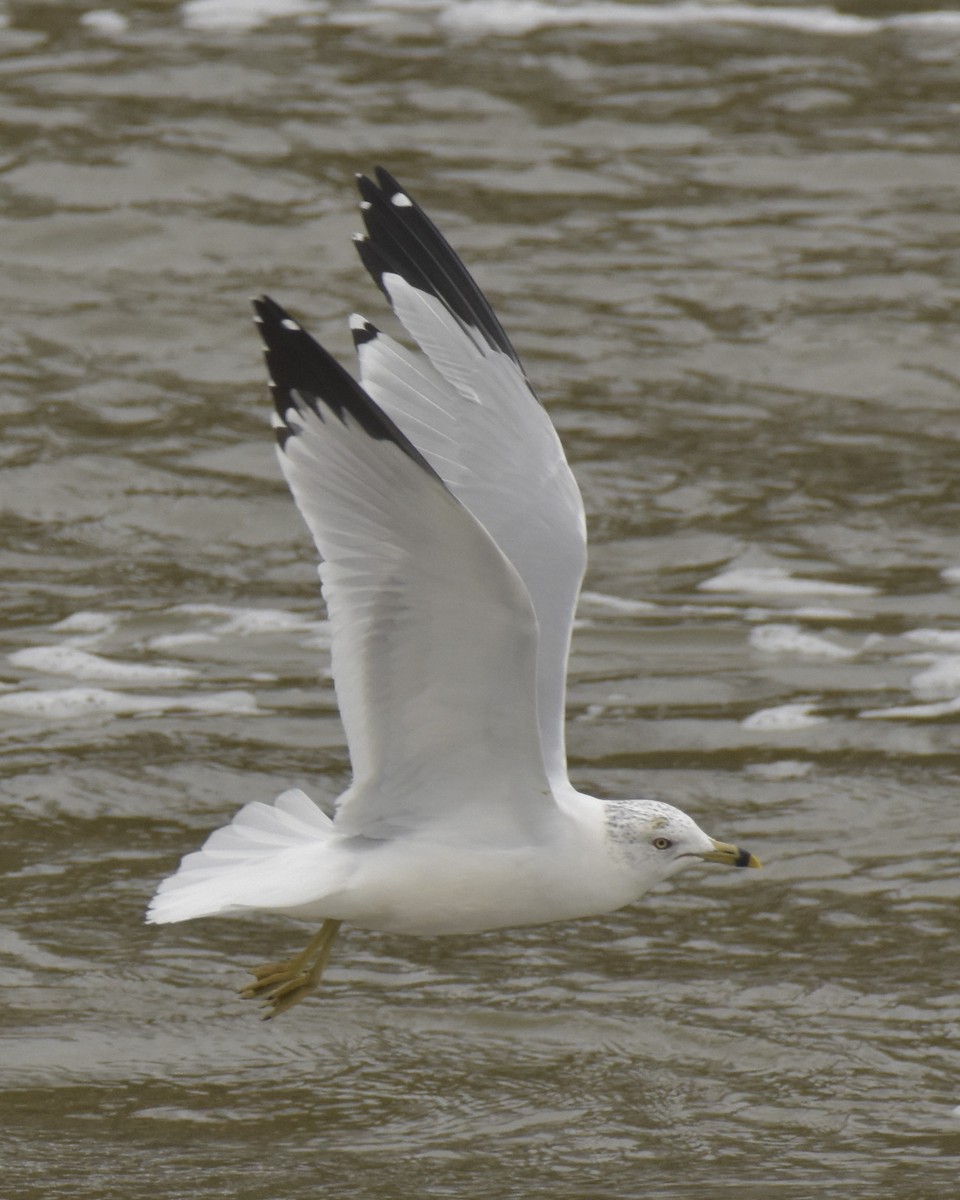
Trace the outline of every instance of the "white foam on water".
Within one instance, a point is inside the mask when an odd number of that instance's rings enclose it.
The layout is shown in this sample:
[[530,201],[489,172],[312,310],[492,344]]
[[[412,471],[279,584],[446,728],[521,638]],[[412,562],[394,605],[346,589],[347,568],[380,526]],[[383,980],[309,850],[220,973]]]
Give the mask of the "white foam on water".
[[196,676],[197,672],[191,668],[155,666],[148,664],[125,663],[105,658],[70,644],[57,646],[28,647],[14,652],[7,657],[11,664],[46,673],[65,676],[81,680],[95,680],[118,683],[135,682],[170,683],[181,682]]
[[627,614],[647,613],[659,609],[656,604],[646,601],[629,599],[592,591],[583,591],[580,596],[580,601],[615,612]]
[[181,15],[184,23],[187,27],[202,31],[243,32],[254,29],[276,19],[308,15],[319,16],[327,11],[328,5],[320,0],[186,0],[181,7]]
[[743,728],[755,731],[781,731],[806,728],[828,722],[826,718],[815,714],[814,704],[794,703],[759,710],[743,720],[741,724]]
[[929,720],[952,714],[960,711],[960,697],[949,700],[925,704],[897,706],[882,709],[864,710],[859,713],[859,717],[867,719],[900,720]]
[[807,605],[785,610],[786,614],[799,619],[814,620],[852,620],[857,618],[858,614],[850,610],[827,605]]
[[173,702],[168,706],[171,710],[179,708],[189,711],[213,714],[231,714],[252,715],[261,712],[255,698],[251,693],[240,690],[230,690],[224,692],[194,695],[188,699],[181,698],[179,703]]
[[910,681],[910,687],[914,694],[923,700],[935,700],[950,699],[960,696],[960,655],[947,655],[936,658],[931,666],[912,677]]
[[56,632],[86,634],[101,634],[109,632],[117,627],[117,617],[111,614],[97,611],[81,610],[56,623],[49,628]]
[[442,23],[453,29],[492,31],[517,34],[540,28],[577,25],[673,26],[695,24],[728,24],[761,26],[829,34],[861,34],[882,29],[882,22],[839,13],[827,7],[809,9],[792,6],[761,8],[746,4],[705,4],[692,1],[662,5],[613,3],[551,4],[536,0],[467,0],[449,7],[442,15]]
[[192,712],[251,715],[259,712],[254,697],[246,692],[232,691],[187,697],[134,694],[93,687],[74,687],[65,689],[15,691],[0,694],[0,712],[16,715],[52,719],[66,719],[92,715],[128,716],[148,713],[157,714],[176,710]]
[[670,4],[634,4],[603,2],[564,4],[547,3],[543,0],[462,0],[444,5],[439,18],[442,25],[456,32],[521,34],[548,27],[583,26],[663,27],[720,25],[770,28],[828,36],[866,36],[889,29],[913,27],[938,31],[960,28],[960,14],[953,12],[904,13],[884,18],[865,17],[839,11],[827,5],[807,7],[788,5],[760,6],[742,3],[703,3],[691,0]]
[[764,567],[760,568],[732,568],[698,584],[698,591],[727,592],[754,594],[797,595],[817,594],[826,595],[866,596],[875,594],[876,589],[868,586],[842,583],[805,578],[795,578],[781,567]]
[[226,636],[238,635],[242,636],[277,633],[301,632],[314,633],[329,630],[329,622],[315,618],[306,618],[283,610],[261,609],[249,609],[238,612],[216,627],[213,632]]
[[945,647],[960,650],[960,630],[944,630],[922,628],[908,631],[902,635],[905,639],[927,645]]
[[231,607],[207,604],[179,605],[171,611],[176,614],[182,614],[223,618],[220,622],[210,627],[206,632],[221,636],[234,635],[241,636],[292,632],[323,633],[329,631],[329,622],[318,618],[309,618],[286,610]]
[[202,644],[217,643],[220,639],[212,633],[198,632],[187,632],[178,634],[160,635],[148,640],[146,646],[152,650],[175,650],[181,647]]
[[813,762],[798,760],[779,760],[775,762],[750,764],[745,767],[745,774],[770,781],[778,781],[805,778],[813,768]]
[[79,23],[87,29],[105,36],[118,35],[126,32],[129,27],[129,20],[122,14],[110,9],[97,9],[85,12],[79,18]]
[[857,655],[857,650],[839,645],[822,636],[805,632],[798,626],[787,624],[770,624],[753,629],[749,636],[749,642],[754,648],[770,654],[784,654],[817,659],[848,659]]
[[676,611],[687,614],[696,614],[702,616],[726,617],[733,616],[739,617],[743,615],[742,609],[731,605],[697,604],[681,604]]
[[[570,27],[656,29],[715,27],[770,28],[814,35],[852,37],[899,29],[941,32],[960,29],[960,13],[945,11],[895,14],[888,17],[868,17],[840,12],[831,6],[759,5],[744,3],[709,3],[693,0],[659,4],[601,1],[561,4],[535,0],[371,0],[361,8],[356,3],[331,5],[323,0],[184,0],[179,9],[184,26],[199,31],[244,33],[278,19],[302,18],[315,24],[325,17],[337,24],[385,28],[408,13],[435,20],[440,27],[455,35],[480,36],[487,34],[520,35],[542,29]],[[111,10],[96,10],[87,22],[91,27],[114,32],[118,15]]]

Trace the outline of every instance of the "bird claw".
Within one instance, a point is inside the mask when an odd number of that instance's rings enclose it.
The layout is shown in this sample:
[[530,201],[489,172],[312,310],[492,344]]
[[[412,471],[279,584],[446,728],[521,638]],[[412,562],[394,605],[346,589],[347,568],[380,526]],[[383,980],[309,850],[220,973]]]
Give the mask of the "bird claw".
[[255,983],[250,987],[257,987],[268,982],[274,976],[280,977],[286,975],[297,966],[297,959],[286,960],[263,964],[257,967],[250,968],[255,978]]
[[297,1004],[318,987],[325,966],[341,923],[340,921],[328,920],[302,953],[289,960],[268,963],[252,969],[253,981],[239,990],[239,995],[245,999],[260,999],[264,1020],[271,1019]]
[[302,976],[276,989],[264,998],[261,1007],[265,1010],[262,1014],[262,1020],[269,1020],[281,1014],[301,1001],[315,989],[316,985],[311,983],[307,977]]
[[300,974],[301,963],[294,959],[265,964],[251,969],[255,979],[239,990],[239,994],[244,998],[255,998],[268,989],[278,984],[284,984],[296,975]]
[[[310,974],[278,971],[268,974],[262,968],[255,972],[257,979],[239,991],[240,997],[247,999],[260,999],[262,1008],[266,1010],[263,1015],[263,1019],[269,1019],[285,1011],[306,997],[317,986],[311,981]],[[271,964],[275,967],[287,964]]]

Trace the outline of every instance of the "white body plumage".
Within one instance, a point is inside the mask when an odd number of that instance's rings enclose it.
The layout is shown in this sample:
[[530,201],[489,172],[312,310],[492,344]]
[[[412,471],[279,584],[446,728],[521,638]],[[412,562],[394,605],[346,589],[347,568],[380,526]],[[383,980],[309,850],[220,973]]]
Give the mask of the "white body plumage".
[[580,917],[621,907],[696,858],[756,866],[747,853],[713,841],[684,812],[654,801],[604,802],[576,792],[568,782],[564,741],[565,673],[574,612],[587,556],[582,499],[552,424],[530,388],[516,353],[485,298],[436,227],[388,173],[378,169],[376,182],[359,179],[367,236],[358,238],[360,255],[421,352],[413,354],[359,316],[352,319],[362,387],[278,306],[266,297],[255,304],[269,370],[281,467],[320,554],[322,587],[331,620],[333,672],[355,780],[328,815],[301,791],[286,792],[272,805],[250,804],[159,886],[147,918],[158,923],[254,909],[324,921],[311,974],[300,976],[300,957],[279,975],[267,967],[249,995],[268,989],[268,1003],[316,983],[340,922],[408,935],[460,933]]

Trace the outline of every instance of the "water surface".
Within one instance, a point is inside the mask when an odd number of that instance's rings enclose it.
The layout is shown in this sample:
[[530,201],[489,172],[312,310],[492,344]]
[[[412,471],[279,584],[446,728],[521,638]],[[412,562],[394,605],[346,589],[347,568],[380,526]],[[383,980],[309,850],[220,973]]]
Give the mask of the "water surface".
[[[11,1195],[96,1198],[507,1197],[934,1197],[955,1189],[960,1149],[957,960],[960,733],[960,557],[957,172],[960,27],[955,14],[877,4],[696,10],[687,5],[222,2],[173,4],[8,3],[0,38],[3,548],[0,598],[5,1010],[0,1138]],[[633,910],[570,925],[432,942],[353,933],[339,946],[324,993],[267,1026],[234,994],[249,964],[297,949],[307,930],[258,918],[148,929],[141,916],[155,882],[241,804],[295,786],[332,797],[349,779],[311,551],[273,460],[262,369],[246,298],[269,290],[347,358],[352,309],[382,322],[385,306],[354,258],[352,173],[385,162],[435,215],[489,292],[563,436],[589,511],[592,557],[571,664],[569,745],[576,784],[608,796],[661,795],[763,857],[764,874],[692,870]]]

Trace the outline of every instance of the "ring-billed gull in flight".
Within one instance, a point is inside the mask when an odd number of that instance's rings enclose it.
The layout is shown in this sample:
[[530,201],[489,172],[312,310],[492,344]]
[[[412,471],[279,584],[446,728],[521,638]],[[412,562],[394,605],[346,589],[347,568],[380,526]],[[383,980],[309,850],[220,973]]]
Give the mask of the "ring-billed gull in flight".
[[317,986],[341,924],[416,936],[466,933],[576,918],[619,909],[695,860],[759,867],[753,854],[709,837],[683,812],[658,800],[600,800],[574,790],[567,775],[564,735],[565,677],[573,616],[587,557],[582,499],[558,438],[491,306],[439,230],[390,174],[378,168],[375,181],[358,177],[366,235],[356,235],[360,257],[421,352],[411,352],[359,316],[351,319],[361,378],[359,384],[278,305],[266,296],[254,304],[270,378],[281,467],[321,557],[320,576],[332,628],[332,668],[353,770],[352,784],[329,809],[296,789],[246,806],[159,886],[147,919],[159,923],[255,909],[323,922],[318,933],[296,958],[258,968],[243,995],[262,999],[268,1017],[289,1008]]

